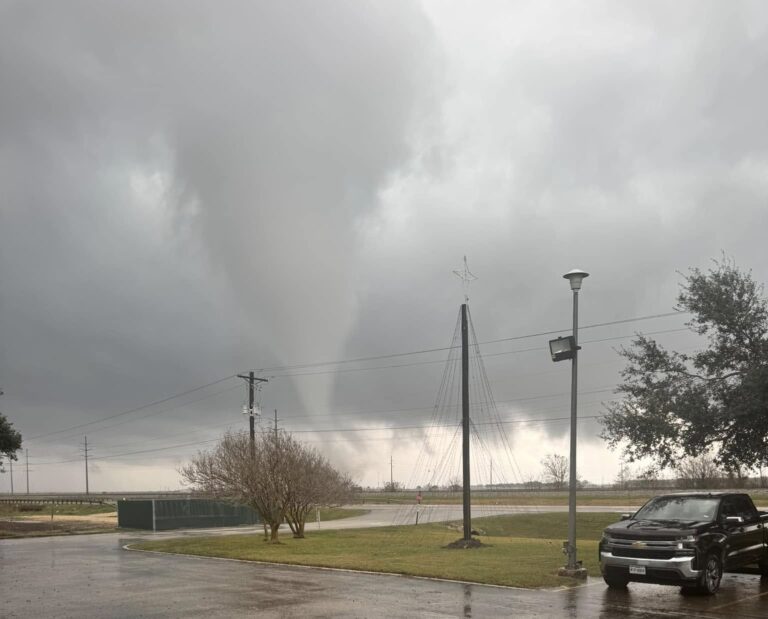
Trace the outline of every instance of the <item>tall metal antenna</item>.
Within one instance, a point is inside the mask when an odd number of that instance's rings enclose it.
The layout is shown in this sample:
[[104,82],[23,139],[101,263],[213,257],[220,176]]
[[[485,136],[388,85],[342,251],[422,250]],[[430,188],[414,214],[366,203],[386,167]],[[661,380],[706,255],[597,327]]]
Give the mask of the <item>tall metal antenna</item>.
[[464,265],[463,270],[453,270],[453,273],[462,280],[465,302],[468,302],[469,298],[468,296],[469,286],[471,282],[478,279],[478,277],[471,273],[468,268],[466,254],[463,258]]

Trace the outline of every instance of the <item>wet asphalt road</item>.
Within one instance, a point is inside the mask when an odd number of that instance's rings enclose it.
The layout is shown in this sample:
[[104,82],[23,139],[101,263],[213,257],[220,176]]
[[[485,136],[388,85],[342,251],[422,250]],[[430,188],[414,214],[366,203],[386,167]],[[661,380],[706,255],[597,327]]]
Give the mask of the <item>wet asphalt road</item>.
[[[726,574],[720,592],[714,597],[683,597],[677,588],[634,584],[626,592],[609,591],[598,577],[590,579],[585,586],[568,590],[533,591],[393,576],[173,556],[123,550],[123,545],[156,535],[110,534],[0,541],[0,617],[286,617],[732,617],[768,617],[768,583],[755,575]],[[387,520],[381,509],[374,512],[357,525]],[[350,520],[337,522],[345,527],[355,524]],[[202,532],[185,532],[192,536]]]

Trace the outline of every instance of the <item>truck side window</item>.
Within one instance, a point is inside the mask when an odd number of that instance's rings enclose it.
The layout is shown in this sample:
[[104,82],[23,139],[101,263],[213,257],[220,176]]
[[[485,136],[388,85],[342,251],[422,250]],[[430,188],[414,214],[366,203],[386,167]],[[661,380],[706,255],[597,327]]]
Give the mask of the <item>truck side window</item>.
[[743,496],[732,496],[724,499],[722,504],[721,513],[722,518],[733,516],[739,516],[746,522],[750,522],[756,520],[758,516],[756,509],[748,498]]
[[733,499],[736,511],[735,515],[740,516],[743,518],[745,522],[750,522],[756,520],[758,516],[756,508],[748,498],[744,496],[735,496]]
[[723,521],[727,517],[733,516],[737,516],[736,509],[733,501],[733,497],[728,497],[723,500],[721,507],[721,511],[720,516]]

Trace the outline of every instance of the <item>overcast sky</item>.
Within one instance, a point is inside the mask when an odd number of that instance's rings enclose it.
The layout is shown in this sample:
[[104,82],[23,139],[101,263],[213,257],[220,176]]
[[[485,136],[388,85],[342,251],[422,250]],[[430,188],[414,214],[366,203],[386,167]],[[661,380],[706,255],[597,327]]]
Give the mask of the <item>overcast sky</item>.
[[[423,482],[437,458],[417,461],[426,434],[445,436],[452,428],[402,428],[429,424],[448,351],[288,370],[270,368],[449,347],[463,291],[452,270],[461,268],[464,254],[478,279],[469,290],[474,327],[481,342],[570,328],[572,297],[562,274],[576,266],[591,273],[580,296],[582,326],[670,312],[683,271],[726,253],[765,282],[768,217],[768,10],[764,2],[399,2],[327,1],[221,2],[0,2],[0,388],[0,409],[23,434],[30,457],[30,490],[81,490],[84,486],[81,446],[85,434],[92,449],[91,490],[178,488],[177,467],[228,429],[244,429],[245,383],[235,377],[150,407],[129,411],[252,368],[270,380],[258,395],[268,426],[277,408],[280,425],[318,448],[365,486],[389,479],[391,455],[396,480]],[[487,445],[497,481],[537,477],[544,454],[567,452],[570,366],[549,360],[546,336],[482,344],[488,376],[516,461],[508,466],[493,440]],[[622,364],[615,351],[634,331],[657,332],[659,341],[682,350],[698,345],[682,328],[686,318],[674,315],[582,331],[579,475],[593,482],[613,482],[620,457],[597,438],[601,403],[611,399]],[[23,451],[13,473],[16,490],[25,488]],[[0,492],[11,488],[8,474],[0,476]]]

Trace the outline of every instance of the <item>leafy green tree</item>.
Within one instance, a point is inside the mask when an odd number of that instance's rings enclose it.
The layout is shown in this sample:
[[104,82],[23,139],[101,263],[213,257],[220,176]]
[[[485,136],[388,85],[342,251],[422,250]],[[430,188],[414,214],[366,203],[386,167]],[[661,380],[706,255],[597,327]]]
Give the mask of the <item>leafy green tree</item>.
[[688,327],[706,339],[708,345],[702,350],[688,354],[667,350],[651,338],[640,335],[620,354],[627,360],[617,392],[624,395],[622,399],[610,405],[604,418],[602,436],[613,449],[622,446],[626,457],[631,461],[650,456],[662,467],[675,467],[681,458],[714,452],[716,462],[726,470],[751,469],[768,464],[768,305],[763,295],[763,288],[753,280],[751,272],[743,272],[730,260],[725,257],[706,273],[692,268],[681,286],[677,309],[691,313]]
[[[4,454],[9,458],[15,460],[17,459],[15,452],[21,448],[22,440],[21,434],[13,428],[13,426],[1,412],[0,415],[0,456]],[[2,464],[2,458],[0,457],[0,464]]]

